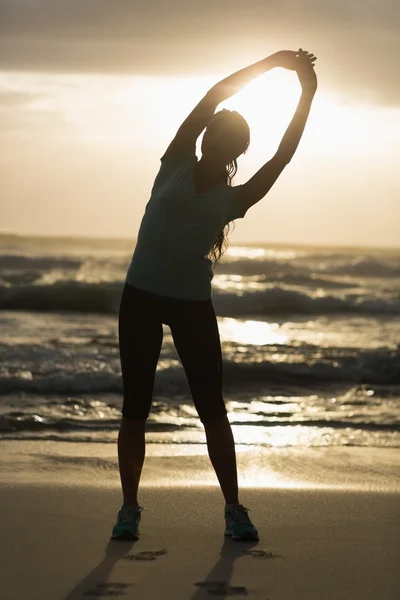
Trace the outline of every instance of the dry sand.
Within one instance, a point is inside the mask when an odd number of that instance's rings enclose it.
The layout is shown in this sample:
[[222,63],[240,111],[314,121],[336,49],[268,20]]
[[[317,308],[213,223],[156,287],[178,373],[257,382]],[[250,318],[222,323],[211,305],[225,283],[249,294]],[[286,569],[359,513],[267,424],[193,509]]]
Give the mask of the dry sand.
[[[223,498],[207,457],[195,455],[157,457],[158,448],[149,448],[138,501],[147,509],[142,514],[139,540],[135,542],[110,541],[109,537],[122,501],[115,447],[111,445],[2,441],[1,446],[1,598],[5,600],[84,600],[92,597],[149,600],[197,600],[231,596],[262,600],[394,600],[400,597],[399,557],[399,480],[395,470],[396,454],[391,450],[373,453],[368,449],[347,453],[360,468],[354,470],[354,485],[350,485],[351,467],[344,478],[344,449],[326,449],[321,453],[308,449],[292,451],[238,452],[239,479],[244,481],[240,496],[260,534],[259,542],[237,542],[224,537]],[[334,476],[332,466],[340,455],[343,462],[338,476]],[[250,485],[243,473],[252,466],[255,485]],[[301,486],[300,464],[308,477]],[[261,485],[264,469],[269,477]],[[283,475],[279,480],[279,458]],[[266,459],[274,466],[267,470]],[[322,466],[326,466],[324,482]]]

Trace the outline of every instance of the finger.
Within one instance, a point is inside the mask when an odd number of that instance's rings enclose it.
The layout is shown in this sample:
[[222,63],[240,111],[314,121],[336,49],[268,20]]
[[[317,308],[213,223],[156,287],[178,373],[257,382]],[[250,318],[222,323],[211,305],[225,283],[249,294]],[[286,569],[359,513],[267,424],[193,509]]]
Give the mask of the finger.
[[311,63],[315,60],[316,60],[316,58],[312,59],[305,55],[299,55],[297,58],[297,60],[301,62],[302,64]]
[[302,52],[299,52],[297,56],[298,58],[302,59],[306,58],[306,54],[303,50]]
[[303,53],[301,54],[309,58],[313,56],[316,56],[311,52],[309,52],[305,50],[299,49],[299,52]]

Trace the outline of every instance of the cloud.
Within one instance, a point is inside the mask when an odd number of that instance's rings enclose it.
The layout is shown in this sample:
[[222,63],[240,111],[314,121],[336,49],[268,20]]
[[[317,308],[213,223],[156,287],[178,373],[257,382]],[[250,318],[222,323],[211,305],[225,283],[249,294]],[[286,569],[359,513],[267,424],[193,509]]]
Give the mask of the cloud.
[[317,70],[322,88],[353,98],[393,105],[400,104],[400,79],[396,76],[400,51],[400,5],[398,0],[339,0],[335,2],[316,0],[275,0],[268,2],[264,0],[202,0],[149,0],[145,2],[134,0],[0,0],[0,69],[25,71],[151,74],[184,74],[229,73],[246,65],[250,56],[255,61],[279,49],[304,47],[318,55]]
[[33,101],[41,98],[41,95],[29,92],[22,91],[4,90],[0,89],[0,109],[4,107],[12,107],[13,109],[28,106]]

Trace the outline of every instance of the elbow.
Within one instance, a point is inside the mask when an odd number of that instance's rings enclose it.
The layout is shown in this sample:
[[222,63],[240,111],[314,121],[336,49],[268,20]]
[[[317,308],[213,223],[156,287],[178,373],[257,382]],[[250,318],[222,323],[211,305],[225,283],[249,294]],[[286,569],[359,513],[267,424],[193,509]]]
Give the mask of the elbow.
[[275,164],[279,164],[283,168],[290,162],[293,157],[294,153],[286,151],[279,151],[278,149],[278,151],[275,155],[272,160]]

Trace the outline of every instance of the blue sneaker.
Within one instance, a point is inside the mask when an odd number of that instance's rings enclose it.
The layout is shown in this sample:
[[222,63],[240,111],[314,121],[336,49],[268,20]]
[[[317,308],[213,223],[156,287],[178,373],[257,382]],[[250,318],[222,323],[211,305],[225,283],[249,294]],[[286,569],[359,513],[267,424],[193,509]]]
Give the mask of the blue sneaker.
[[237,504],[231,508],[225,508],[225,521],[226,523],[225,536],[230,536],[235,540],[241,540],[248,541],[259,540],[258,532],[252,523],[248,515],[248,509],[241,504]]
[[117,522],[113,528],[111,539],[120,540],[135,540],[139,539],[139,523],[141,519],[141,513],[144,508],[138,505],[129,505],[124,508],[124,504],[118,513]]

